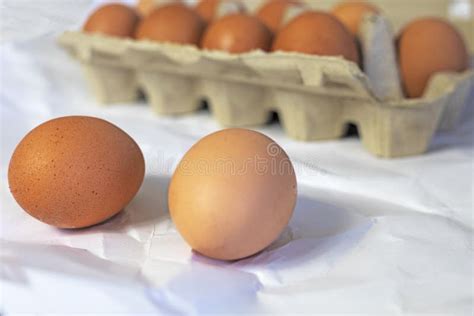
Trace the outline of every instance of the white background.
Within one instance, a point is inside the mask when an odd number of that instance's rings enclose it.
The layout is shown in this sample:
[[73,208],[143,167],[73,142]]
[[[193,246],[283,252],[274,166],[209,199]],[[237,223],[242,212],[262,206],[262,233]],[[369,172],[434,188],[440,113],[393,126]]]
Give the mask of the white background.
[[[277,123],[257,129],[276,140],[289,154],[297,172],[299,195],[295,214],[289,226],[276,243],[259,255],[233,263],[214,261],[192,253],[170,222],[166,202],[166,188],[174,167],[189,147],[201,137],[220,128],[206,111],[177,118],[156,117],[144,103],[99,107],[86,87],[79,66],[56,45],[55,39],[64,29],[78,29],[93,5],[87,1],[2,1],[0,5],[1,18],[0,75],[1,157],[1,259],[0,282],[2,314],[28,313],[174,313],[203,314],[212,312],[231,313],[343,313],[374,314],[429,313],[471,315],[473,306],[473,238],[472,195],[473,191],[474,93],[472,93],[467,110],[456,130],[437,135],[428,153],[422,156],[391,160],[380,160],[367,153],[356,138],[313,143],[296,142],[286,137]],[[83,230],[59,230],[36,221],[21,210],[9,193],[7,178],[8,163],[15,146],[30,129],[49,118],[80,113],[100,117],[117,124],[136,140],[144,152],[147,166],[147,176],[139,194],[121,214],[104,224]]]

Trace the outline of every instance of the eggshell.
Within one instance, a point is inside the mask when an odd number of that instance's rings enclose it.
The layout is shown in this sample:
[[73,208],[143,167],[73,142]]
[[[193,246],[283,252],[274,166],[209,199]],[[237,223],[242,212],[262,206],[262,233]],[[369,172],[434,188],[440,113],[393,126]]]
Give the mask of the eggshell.
[[240,259],[257,253],[273,242],[287,225],[293,212],[297,194],[295,173],[287,154],[271,139],[260,133],[244,129],[225,129],[209,135],[198,141],[182,158],[171,180],[169,188],[169,207],[172,220],[183,237],[195,251],[212,258],[227,260]]
[[237,13],[246,13],[246,8],[243,3],[239,0],[202,0],[198,2],[195,8],[196,12],[204,19],[206,23],[210,23],[214,20],[226,15]]
[[152,12],[155,8],[157,6],[157,2],[154,0],[140,0],[137,5],[137,10],[142,16],[146,16]]
[[136,35],[136,39],[143,40],[145,39],[162,42],[170,42],[182,44],[189,44],[198,45],[205,26],[204,22],[198,14],[192,9],[183,4],[177,3],[164,5],[157,8],[145,18],[141,22],[137,29]]
[[359,56],[357,47],[355,37],[351,35],[341,22],[331,15],[326,13],[315,11],[308,11],[297,16],[284,26],[278,33],[273,43],[273,50],[291,51],[311,54],[331,56],[341,56],[351,61],[359,63]]
[[18,203],[27,213],[45,223],[62,228],[78,228],[97,224],[115,215],[127,205],[138,191],[143,180],[145,167],[143,155],[134,140],[123,131],[109,122],[97,118],[81,116],[70,116],[50,120],[36,127],[23,138],[16,148],[11,158],[8,173],[8,178],[11,192]]
[[221,1],[222,0],[200,0],[196,6],[196,10],[199,15],[208,23],[213,19],[217,11],[217,9]]
[[438,18],[424,18],[415,21],[407,25],[402,31],[398,41],[398,51],[400,70],[405,92],[408,97],[413,98],[422,96],[425,88],[432,75],[438,72],[445,71],[461,72],[468,68],[469,58],[467,49],[462,37],[454,27],[446,21]]
[[272,32],[276,32],[280,27],[282,23],[285,13],[288,8],[293,5],[301,5],[301,2],[294,0],[269,0],[257,11],[256,15]]
[[239,13],[227,15],[213,22],[206,31],[203,37],[201,47],[210,50],[221,50],[233,53],[241,53],[257,49],[266,50],[270,49],[272,38],[272,34],[268,28],[259,20],[254,16]]
[[334,14],[346,27],[352,34],[356,36],[358,34],[359,26],[365,14],[370,13],[378,13],[379,9],[375,6],[369,3],[362,1],[346,1],[339,4],[332,10],[332,14]]
[[158,7],[164,5],[172,3],[180,3],[183,1],[179,0],[139,0],[136,7],[138,12],[143,16],[147,16],[154,10]]
[[135,10],[125,5],[119,4],[108,4],[99,8],[90,15],[83,27],[83,32],[94,33],[98,33],[120,37],[133,37],[136,27],[139,21],[139,17]]

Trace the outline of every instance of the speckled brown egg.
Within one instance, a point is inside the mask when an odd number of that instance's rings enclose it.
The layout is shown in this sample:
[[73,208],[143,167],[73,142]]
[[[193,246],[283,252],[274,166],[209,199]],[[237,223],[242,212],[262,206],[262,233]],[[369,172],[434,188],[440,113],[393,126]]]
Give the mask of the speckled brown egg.
[[365,14],[370,13],[378,13],[379,9],[375,6],[369,3],[362,1],[346,1],[339,4],[332,10],[332,14],[334,14],[347,28],[353,35],[358,35],[359,26]]
[[280,27],[282,23],[286,10],[293,5],[301,5],[301,1],[291,0],[269,0],[257,11],[256,15],[272,32],[276,32]]
[[271,47],[272,33],[260,20],[253,16],[238,13],[236,14],[230,14],[214,21],[207,29],[202,40],[201,47],[205,49],[226,51],[232,53],[241,53],[259,49],[267,51]]
[[133,37],[136,27],[139,21],[139,17],[137,13],[134,9],[122,4],[108,4],[99,8],[90,15],[83,27],[83,32],[94,33],[99,33],[112,36],[123,37]]
[[161,6],[155,10],[145,18],[141,22],[137,29],[136,36],[137,40],[144,40],[144,39],[161,42],[169,42],[183,44],[189,44],[198,45],[205,26],[204,21],[195,11],[183,4],[177,3],[170,4]]
[[108,122],[97,118],[81,116],[70,116],[50,120],[36,127],[25,136],[17,146],[11,158],[8,174],[10,190],[18,204],[30,215],[43,222],[61,228],[77,228],[90,226],[101,222],[115,215],[129,203],[138,191],[143,180],[145,167],[143,155],[140,149],[133,139],[122,130]]
[[292,215],[297,196],[296,179],[293,167],[286,153],[273,140],[258,132],[235,128],[222,130],[202,138],[184,155],[173,175],[169,188],[169,207],[172,220],[183,237],[195,251],[212,258],[227,260],[240,259],[257,253],[272,243],[280,234],[287,225]]
[[448,22],[438,18],[424,18],[415,21],[407,25],[401,32],[398,42],[398,51],[400,71],[405,92],[407,96],[413,98],[422,96],[426,86],[429,80],[435,73],[443,71],[460,72],[468,68],[469,59],[467,49],[462,37],[454,27]]
[[351,35],[341,22],[336,19],[333,15],[321,12],[313,11],[309,11],[301,14],[294,18],[279,31],[273,43],[273,51],[288,51],[327,56],[341,56],[348,60],[358,63],[359,56],[355,37]]

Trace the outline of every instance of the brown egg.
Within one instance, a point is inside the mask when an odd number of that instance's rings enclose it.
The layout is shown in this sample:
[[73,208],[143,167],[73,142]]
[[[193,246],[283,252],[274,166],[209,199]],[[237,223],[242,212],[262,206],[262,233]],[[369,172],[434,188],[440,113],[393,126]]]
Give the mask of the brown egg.
[[155,0],[140,0],[137,5],[136,7],[138,12],[143,16],[147,16],[149,14],[154,10],[157,5],[157,1]]
[[70,116],[50,120],[36,127],[25,136],[17,146],[12,156],[9,167],[8,178],[10,189],[16,201],[30,215],[45,223],[62,228],[77,228],[90,226],[101,222],[115,215],[129,203],[138,191],[144,178],[144,159],[139,147],[131,137],[113,124],[97,118],[81,116]]
[[268,51],[271,45],[272,35],[270,30],[259,20],[255,17],[244,14],[239,13],[227,15],[213,22],[207,29],[202,39],[201,47],[210,50],[221,50],[233,53],[241,53],[259,49]]
[[370,13],[378,13],[379,9],[373,5],[369,3],[362,1],[346,1],[339,4],[332,10],[332,14],[334,14],[347,28],[353,35],[358,35],[359,26],[365,14]]
[[195,11],[183,4],[176,3],[160,6],[145,18],[141,22],[137,29],[136,35],[136,39],[143,40],[145,39],[162,42],[170,42],[182,44],[189,44],[198,45],[205,26],[205,23]]
[[147,16],[148,15],[159,6],[166,5],[172,3],[182,3],[182,1],[180,0],[139,0],[136,7],[138,12],[143,16]]
[[91,15],[89,17],[83,27],[83,32],[94,33],[98,33],[120,37],[133,37],[136,27],[139,21],[139,17],[135,10],[125,5],[119,4],[110,4],[102,6]]
[[269,0],[257,11],[256,15],[272,32],[276,32],[280,27],[283,21],[284,16],[287,9],[293,5],[301,5],[301,2],[296,0]]
[[357,47],[355,39],[347,30],[334,16],[321,12],[313,11],[309,11],[301,14],[294,18],[281,29],[277,35],[273,43],[273,50],[291,51],[312,54],[330,56],[341,56],[351,61],[358,63],[359,59]]
[[208,23],[216,19],[225,15],[236,13],[245,13],[246,9],[244,5],[238,0],[202,0],[198,2],[195,8],[196,12]]
[[199,15],[208,23],[214,18],[221,0],[201,0],[196,6],[196,10]]
[[429,80],[433,74],[443,71],[461,72],[468,68],[468,54],[467,49],[462,37],[452,25],[442,19],[436,18],[424,18],[415,21],[407,25],[401,32],[398,42],[398,52],[401,75],[406,95],[411,98],[421,97]]
[[169,189],[169,207],[171,216],[179,232],[194,250],[212,258],[228,260],[240,259],[257,253],[272,243],[287,225],[292,215],[297,196],[296,179],[292,164],[287,155],[273,140],[260,133],[244,129],[226,129],[209,135],[201,139],[185,154],[172,177]]

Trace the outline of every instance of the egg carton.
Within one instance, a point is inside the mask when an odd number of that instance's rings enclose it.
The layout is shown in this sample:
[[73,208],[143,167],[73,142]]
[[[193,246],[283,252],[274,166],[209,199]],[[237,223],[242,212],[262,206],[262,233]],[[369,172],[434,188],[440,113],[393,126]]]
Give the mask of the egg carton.
[[365,148],[376,156],[390,158],[421,154],[426,151],[433,135],[437,129],[454,127],[468,95],[474,71],[462,73],[440,73],[433,76],[423,97],[418,99],[404,99],[399,80],[392,32],[384,17],[377,15],[367,15],[360,35],[366,73],[362,72],[357,65],[340,57],[326,57],[296,53],[255,51],[238,55],[217,51],[201,50],[193,46],[115,38],[97,34],[88,34],[80,32],[65,32],[59,39],[60,44],[79,60],[98,100],[102,103],[126,102],[136,100],[142,90],[155,113],[162,115],[178,115],[195,111],[200,108],[203,99],[207,100],[212,114],[221,125],[229,127],[239,127],[261,125],[267,123],[272,112],[277,112],[286,134],[295,139],[305,141],[337,139],[343,136],[349,122],[357,125],[361,140]]

